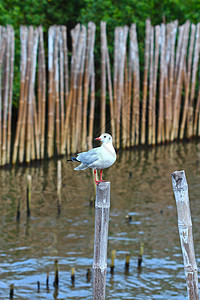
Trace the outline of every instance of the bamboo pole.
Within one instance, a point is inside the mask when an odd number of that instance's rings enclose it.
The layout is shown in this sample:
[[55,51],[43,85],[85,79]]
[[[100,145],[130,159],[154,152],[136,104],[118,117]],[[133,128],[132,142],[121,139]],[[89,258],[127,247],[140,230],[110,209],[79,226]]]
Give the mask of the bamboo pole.
[[145,144],[146,134],[146,114],[147,100],[147,96],[148,78],[149,58],[150,39],[150,30],[151,22],[148,18],[146,21],[146,26],[145,45],[145,64],[144,68],[143,87],[143,93],[142,108],[142,112],[141,131],[141,144]]
[[93,287],[92,300],[101,300],[105,299],[106,272],[107,270],[107,250],[108,228],[109,220],[110,198],[110,182],[102,182],[97,186],[97,190],[95,206],[95,234],[94,249],[93,272]]
[[197,130],[198,121],[198,117],[200,105],[200,86],[199,84],[199,88],[197,101],[195,110],[194,123],[194,127],[193,134],[194,136],[198,135]]
[[186,53],[188,39],[189,27],[190,24],[188,20],[184,25],[183,32],[184,30],[183,37],[181,48],[180,61],[177,77],[176,84],[174,87],[174,101],[173,112],[174,110],[173,119],[173,124],[171,134],[171,141],[173,141],[178,135],[179,124],[180,112],[180,106],[182,86],[183,80],[184,64]]
[[1,89],[2,83],[1,85],[2,77],[2,65],[4,53],[6,45],[6,32],[4,27],[0,26],[0,35],[1,39],[0,52],[0,165],[2,165],[2,133],[2,96]]
[[169,75],[169,92],[168,96],[169,110],[169,119],[170,117],[169,124],[169,141],[170,139],[172,127],[173,115],[173,101],[172,97],[174,81],[174,76],[175,70],[174,72],[175,65],[174,61],[175,53],[175,44],[177,32],[178,23],[176,19],[172,24],[173,28],[171,33],[172,37],[171,51],[170,56]]
[[82,87],[83,77],[85,61],[86,54],[85,56],[86,44],[86,27],[84,26],[82,26],[80,38],[79,49],[80,54],[79,55],[79,62],[77,78],[77,98],[76,115],[75,134],[73,138],[74,138],[73,147],[73,153],[77,151],[80,149],[80,145],[79,144],[81,131],[82,109]]
[[15,44],[14,39],[14,30],[12,26],[10,26],[11,36],[10,55],[10,67],[9,86],[9,91],[8,110],[8,116],[7,135],[7,163],[10,163],[11,147],[11,129],[12,111],[12,104],[13,86],[14,68],[14,48]]
[[194,103],[195,93],[196,81],[197,73],[199,62],[200,43],[200,25],[199,22],[196,28],[196,35],[194,52],[193,65],[192,71],[191,88],[190,98],[188,111],[187,118],[187,137],[190,138],[192,137],[193,131],[193,124],[194,118],[193,120],[194,110]]
[[34,31],[33,42],[33,47],[31,55],[31,60],[30,79],[29,83],[28,102],[28,107],[27,126],[27,130],[26,149],[26,162],[30,162],[31,158],[31,143],[33,143],[33,142],[30,137],[34,138],[32,134],[31,135],[31,130],[33,127],[33,109],[34,89],[35,81],[36,65],[37,59],[38,39],[38,31],[37,27]]
[[88,138],[89,147],[92,147],[93,132],[94,124],[94,118],[95,100],[95,71],[94,52],[94,46],[95,36],[96,26],[95,24],[91,22],[91,28],[92,32],[90,53],[91,67],[91,81],[90,100],[90,106],[89,125],[89,140]]
[[105,132],[106,130],[106,22],[101,21],[101,25],[100,23],[101,29],[101,134]]
[[163,135],[164,117],[164,76],[165,60],[164,62],[165,54],[165,25],[163,24],[161,24],[161,46],[160,65],[160,71],[159,90],[159,103],[158,122],[157,141],[158,145],[159,144],[163,141]]
[[43,82],[43,78],[42,63],[41,37],[42,33],[42,27],[40,26],[38,27],[39,35],[39,44],[38,46],[39,50],[38,55],[38,59],[37,78],[37,105],[35,100],[36,107],[36,111],[38,116],[37,121],[37,125],[35,124],[38,130],[38,136],[36,139],[36,143],[38,143],[39,147],[39,157],[37,153],[37,159],[41,158],[40,157],[41,149],[40,150],[41,144],[41,133],[42,115],[42,91],[43,85],[42,87]]
[[152,109],[152,134],[151,141],[152,145],[155,145],[156,141],[156,104],[157,86],[158,67],[159,55],[159,51],[160,31],[160,27],[158,24],[155,28],[155,57],[154,61],[153,80],[153,90]]
[[60,131],[60,154],[62,154],[63,153],[62,148],[64,136],[64,116],[65,118],[64,111],[64,57],[63,38],[63,29],[61,25],[60,29],[59,42],[59,50],[60,50],[59,54],[60,60],[59,59],[60,81],[60,120],[61,124]]
[[47,153],[48,157],[51,157],[53,154],[53,137],[52,128],[54,125],[53,123],[54,119],[53,106],[54,108],[53,89],[53,72],[54,68],[53,61],[54,48],[55,30],[55,26],[51,26],[49,29],[48,34],[48,75],[49,73],[48,80],[49,85],[48,92],[48,132],[47,149]]
[[54,45],[54,63],[53,61],[54,67],[54,78],[53,83],[54,87],[55,99],[55,113],[56,137],[56,146],[57,154],[60,155],[60,112],[59,85],[59,78],[58,61],[59,45],[60,27],[58,26],[56,26]]
[[153,75],[154,57],[154,28],[155,27],[151,26],[150,35],[150,64],[149,81],[149,91],[148,114],[149,114],[148,121],[148,144],[150,144],[152,143],[152,139],[153,121],[153,110],[152,112],[153,106],[153,80],[154,76]]
[[3,111],[2,130],[2,165],[4,165],[6,164],[6,160],[7,140],[7,126],[8,112],[8,108],[9,88],[9,82],[10,62],[10,47],[11,33],[10,26],[7,26],[6,31],[6,36],[7,38],[6,43],[5,62],[5,79],[4,84],[3,103]]
[[139,56],[138,43],[137,38],[136,25],[132,23],[133,37],[133,58],[134,62],[133,67],[133,93],[132,112],[132,137],[131,146],[140,144],[139,143],[139,134],[140,130],[139,126],[140,118],[140,75]]
[[15,164],[17,160],[18,147],[20,138],[20,131],[22,124],[23,112],[24,106],[24,102],[25,82],[26,73],[27,55],[27,47],[28,31],[27,27],[23,26],[21,26],[20,29],[20,33],[21,51],[20,70],[21,70],[20,75],[21,76],[20,83],[20,93],[19,106],[17,124],[15,138],[14,146],[13,151],[12,163]]
[[171,174],[172,178],[172,184],[175,198],[176,202],[178,217],[178,225],[182,251],[183,257],[185,274],[186,278],[188,295],[189,299],[194,300],[200,299],[199,298],[198,278],[197,269],[193,240],[192,229],[192,223],[190,211],[188,191],[188,186],[186,178],[184,171],[177,171]]
[[39,30],[40,45],[41,63],[42,80],[42,84],[41,107],[41,126],[40,124],[41,132],[41,139],[40,152],[41,150],[40,156],[42,160],[44,158],[45,146],[45,125],[46,119],[45,121],[46,111],[46,74],[45,57],[44,44],[43,35],[43,31],[41,26],[40,25]]
[[191,26],[190,41],[188,57],[186,80],[185,95],[183,111],[183,115],[180,130],[180,139],[183,139],[185,127],[185,124],[188,111],[189,96],[190,86],[191,72],[192,60],[194,43],[195,37],[195,33],[196,27],[193,23]]
[[113,96],[114,107],[115,125],[115,144],[119,143],[118,140],[119,139],[117,129],[118,131],[118,124],[117,107],[118,87],[118,80],[119,70],[118,72],[119,66],[118,54],[119,40],[119,27],[117,27],[116,29],[115,27],[114,38],[114,66],[113,83],[113,89],[114,87]]
[[[20,137],[19,156],[19,162],[22,163],[24,159],[24,154],[25,148],[24,150],[26,132],[26,128],[27,112],[27,104],[29,89],[29,84],[30,78],[29,78],[31,70],[32,49],[33,47],[33,30],[34,32],[33,26],[31,26],[28,28],[28,32],[27,51],[26,72],[25,79],[25,83],[23,97],[24,101],[23,108],[22,117],[21,132]],[[29,133],[30,131],[30,126],[29,128]]]

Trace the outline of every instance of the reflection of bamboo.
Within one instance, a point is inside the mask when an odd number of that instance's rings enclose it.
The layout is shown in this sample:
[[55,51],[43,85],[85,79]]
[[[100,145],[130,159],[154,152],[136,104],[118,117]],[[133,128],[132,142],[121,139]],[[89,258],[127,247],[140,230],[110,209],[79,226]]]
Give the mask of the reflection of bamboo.
[[10,57],[11,55],[10,62],[10,66],[9,91],[9,99],[8,116],[8,124],[7,141],[7,163],[10,163],[11,147],[11,125],[12,107],[12,103],[13,87],[13,83],[14,65],[14,31],[12,27],[10,25],[11,33],[11,39],[10,52],[11,50]]
[[178,215],[178,225],[182,251],[183,255],[184,267],[187,285],[188,295],[189,299],[199,299],[198,277],[197,270],[193,240],[192,229],[192,223],[190,209],[188,191],[188,186],[186,178],[184,171],[177,171],[172,174],[172,184],[174,192],[176,203]]
[[150,41],[150,73],[149,78],[150,76],[149,87],[149,107],[148,111],[149,115],[148,122],[148,144],[150,144],[152,143],[152,139],[153,119],[152,112],[153,114],[153,79],[154,75],[153,73],[154,57],[154,30],[153,26],[151,26]]
[[101,22],[101,134],[105,132],[106,130],[106,23],[102,21]]
[[159,49],[160,31],[160,26],[158,25],[156,26],[155,27],[155,54],[153,76],[153,90],[152,109],[152,135],[151,144],[155,145],[156,141],[156,103],[157,85],[157,77],[158,69],[159,53]]
[[7,129],[8,107],[9,87],[9,82],[10,62],[10,47],[11,33],[10,26],[7,26],[6,31],[7,40],[6,43],[5,62],[4,66],[5,70],[4,92],[3,95],[3,114],[2,133],[2,165],[4,165],[6,164],[6,160],[7,140]]
[[141,144],[145,144],[146,132],[146,114],[147,96],[148,78],[149,59],[149,55],[150,37],[150,28],[151,22],[148,18],[146,21],[146,26],[145,45],[145,64],[144,68],[143,87],[143,92],[142,109],[142,113],[141,132]]
[[43,33],[41,25],[39,28],[40,40],[40,47],[41,57],[41,61],[42,83],[42,92],[41,115],[41,147],[40,145],[41,152],[41,156],[42,160],[44,158],[45,144],[45,124],[46,106],[46,74],[45,57],[44,48]]
[[28,31],[27,27],[21,25],[20,30],[21,50],[21,59],[20,66],[21,74],[20,72],[21,77],[20,82],[20,90],[19,109],[17,123],[15,139],[14,145],[12,162],[16,164],[18,147],[20,136],[20,131],[22,123],[23,112],[24,106],[24,102],[25,82],[26,71],[27,57],[27,45]]
[[[183,111],[183,115],[180,130],[180,139],[183,139],[185,127],[186,118],[188,110],[189,95],[190,87],[191,71],[192,59],[194,43],[195,35],[195,31],[196,27],[193,23],[191,26],[190,41],[188,57],[188,62],[187,75],[186,73],[186,69],[185,71],[186,80],[185,95]],[[186,68],[186,66],[184,67]]]
[[187,117],[187,136],[188,138],[192,137],[193,131],[193,122],[194,106],[195,90],[197,73],[199,61],[199,57],[200,41],[200,24],[198,23],[196,32],[196,36],[194,52],[193,66],[192,70],[191,89],[190,97],[189,106]]

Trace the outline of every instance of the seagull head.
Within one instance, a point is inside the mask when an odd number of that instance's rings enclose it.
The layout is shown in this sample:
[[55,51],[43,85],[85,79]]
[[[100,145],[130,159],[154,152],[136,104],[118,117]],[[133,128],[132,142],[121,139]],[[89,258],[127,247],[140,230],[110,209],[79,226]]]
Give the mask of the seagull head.
[[101,142],[106,144],[107,143],[112,143],[112,136],[111,135],[107,133],[103,133],[100,137],[95,138],[95,140],[97,140],[101,141]]

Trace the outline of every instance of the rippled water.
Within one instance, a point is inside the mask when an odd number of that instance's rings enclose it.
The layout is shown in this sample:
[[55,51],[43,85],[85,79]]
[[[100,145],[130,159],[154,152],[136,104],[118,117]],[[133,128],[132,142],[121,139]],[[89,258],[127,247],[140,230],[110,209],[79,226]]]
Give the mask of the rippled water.
[[[92,266],[93,256],[94,228],[94,208],[89,205],[90,200],[94,197],[94,189],[91,170],[77,172],[73,171],[74,163],[67,162],[67,159],[62,159],[62,203],[61,216],[57,215],[56,174],[57,162],[53,160],[31,165],[30,167],[20,167],[9,170],[0,170],[1,177],[0,186],[0,209],[1,213],[0,232],[0,299],[7,299],[9,294],[9,285],[14,282],[15,290],[15,299],[91,299],[92,291],[92,285],[86,281],[86,270]],[[200,223],[200,143],[192,142],[190,143],[180,143],[146,149],[137,149],[129,151],[119,151],[117,161],[114,166],[104,172],[104,177],[111,182],[111,202],[108,251],[108,266],[106,294],[106,299],[187,299],[187,293],[177,225],[177,213],[171,183],[171,173],[176,170],[185,170],[189,187],[190,201],[193,224],[193,232],[197,263],[199,266],[200,260],[200,236],[198,231]],[[26,180],[27,174],[32,174],[32,199],[31,218],[27,221],[26,214]],[[54,259],[59,261],[59,287],[57,295],[53,285],[54,277]],[[137,262],[139,247],[144,242],[144,255],[141,273],[137,269]],[[114,275],[110,275],[110,258],[112,249],[116,250],[115,270]],[[125,255],[129,251],[131,256],[129,274],[124,274]],[[21,218],[20,223],[16,223],[16,208],[19,200],[21,200]],[[75,266],[75,285],[71,286],[70,269]],[[50,274],[49,281],[49,292],[46,288],[46,274],[48,270]],[[125,217],[129,213],[132,217],[130,224]],[[37,291],[37,281],[40,281],[40,292]]]

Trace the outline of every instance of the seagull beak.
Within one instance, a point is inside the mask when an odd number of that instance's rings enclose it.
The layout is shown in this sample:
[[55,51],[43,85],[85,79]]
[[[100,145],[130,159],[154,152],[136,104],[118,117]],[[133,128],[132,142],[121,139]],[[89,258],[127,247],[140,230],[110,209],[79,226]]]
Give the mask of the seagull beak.
[[100,137],[98,137],[93,140],[96,140],[101,141]]

